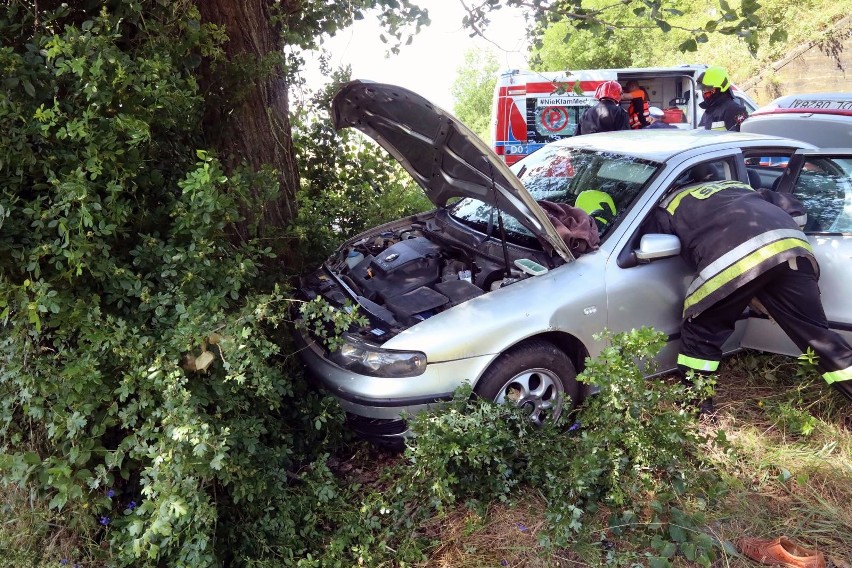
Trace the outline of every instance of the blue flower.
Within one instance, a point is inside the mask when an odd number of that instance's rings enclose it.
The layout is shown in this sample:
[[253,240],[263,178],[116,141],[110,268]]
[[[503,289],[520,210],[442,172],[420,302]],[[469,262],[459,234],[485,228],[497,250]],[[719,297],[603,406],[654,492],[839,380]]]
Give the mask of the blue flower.
[[136,502],[134,501],[130,501],[127,506],[128,509],[132,511],[133,510],[138,506]]
[[528,528],[524,525],[521,523],[516,523],[516,525],[521,532],[527,532]]
[[573,431],[579,429],[581,425],[579,421],[577,421],[569,427],[569,431]]
[[99,520],[99,524],[105,526],[109,525],[110,521],[110,518],[106,516],[101,516]]
[[65,565],[69,563],[68,559],[64,558],[63,557],[60,561],[61,566],[62,565]]
[[113,489],[109,489],[106,494],[107,497],[111,499],[112,498],[114,497],[115,493]]
[[504,559],[502,560],[501,561],[501,566],[508,566],[508,562]]

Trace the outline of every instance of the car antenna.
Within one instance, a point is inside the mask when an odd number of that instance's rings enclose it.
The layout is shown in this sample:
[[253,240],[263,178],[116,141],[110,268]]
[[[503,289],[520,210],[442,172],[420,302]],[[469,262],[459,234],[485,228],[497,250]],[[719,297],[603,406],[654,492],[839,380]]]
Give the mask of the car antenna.
[[511,275],[511,265],[509,260],[506,235],[505,234],[501,208],[499,204],[498,191],[497,193],[493,169],[493,163],[485,157],[482,158],[489,164],[490,172],[491,190],[493,194],[498,217],[498,226],[500,231],[501,241],[506,273],[504,278],[509,278]]

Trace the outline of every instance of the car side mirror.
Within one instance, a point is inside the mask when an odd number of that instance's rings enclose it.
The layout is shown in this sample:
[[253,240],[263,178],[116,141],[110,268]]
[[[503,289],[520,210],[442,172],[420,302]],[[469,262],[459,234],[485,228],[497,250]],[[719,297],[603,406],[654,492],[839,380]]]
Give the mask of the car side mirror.
[[639,249],[634,251],[635,257],[641,262],[649,262],[655,259],[672,257],[680,254],[681,248],[681,242],[677,236],[668,234],[646,234],[641,237]]

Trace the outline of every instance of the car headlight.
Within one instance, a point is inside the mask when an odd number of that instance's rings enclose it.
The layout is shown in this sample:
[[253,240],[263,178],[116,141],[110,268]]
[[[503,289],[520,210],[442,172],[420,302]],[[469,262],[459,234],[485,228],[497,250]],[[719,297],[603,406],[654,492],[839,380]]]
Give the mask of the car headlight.
[[426,357],[424,353],[415,351],[396,351],[383,349],[352,334],[343,334],[345,342],[342,347],[330,355],[331,360],[343,368],[366,375],[380,377],[410,377],[422,374],[426,367]]

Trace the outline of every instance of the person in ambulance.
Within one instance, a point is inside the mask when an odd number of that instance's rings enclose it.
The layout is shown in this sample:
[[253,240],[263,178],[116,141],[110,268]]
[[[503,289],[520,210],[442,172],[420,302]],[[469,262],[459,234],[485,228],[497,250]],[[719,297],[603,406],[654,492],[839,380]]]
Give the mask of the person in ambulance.
[[640,86],[638,80],[632,79],[625,84],[625,92],[622,96],[623,100],[628,102],[628,114],[630,121],[630,127],[633,129],[645,128],[651,123],[649,109],[649,97],[647,92],[644,88]]
[[711,66],[699,75],[697,80],[702,91],[703,101],[698,105],[705,111],[699,123],[699,128],[733,131],[740,131],[740,125],[748,116],[746,109],[735,99],[731,90],[731,82],[725,68],[718,66]]

